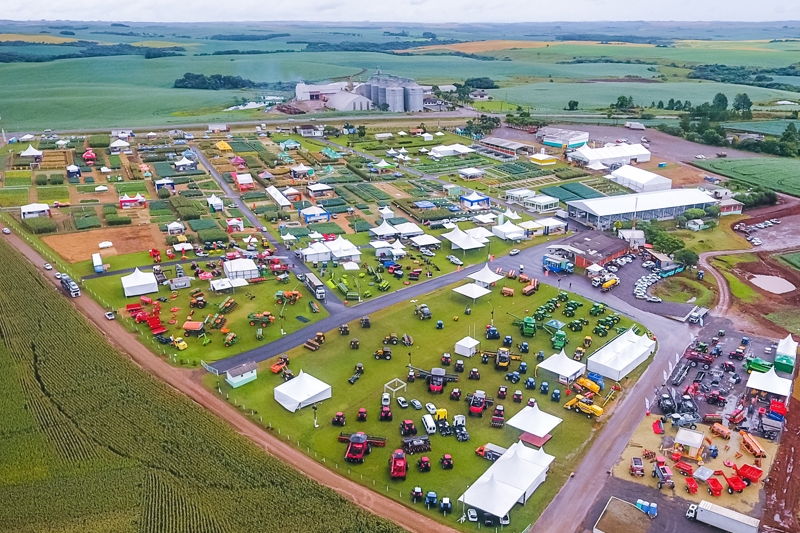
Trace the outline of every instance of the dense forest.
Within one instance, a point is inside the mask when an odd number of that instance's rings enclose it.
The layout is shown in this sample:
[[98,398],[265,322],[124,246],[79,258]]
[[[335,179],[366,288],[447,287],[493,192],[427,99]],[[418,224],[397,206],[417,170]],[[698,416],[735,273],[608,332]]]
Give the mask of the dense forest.
[[[692,72],[686,76],[690,78],[701,79],[724,83],[729,83],[762,87],[793,92],[800,92],[800,68],[796,65],[791,65],[787,67],[767,68],[740,66],[731,66],[720,64],[699,65],[692,68]],[[782,76],[798,76],[798,85],[774,82],[774,79],[769,75]]]

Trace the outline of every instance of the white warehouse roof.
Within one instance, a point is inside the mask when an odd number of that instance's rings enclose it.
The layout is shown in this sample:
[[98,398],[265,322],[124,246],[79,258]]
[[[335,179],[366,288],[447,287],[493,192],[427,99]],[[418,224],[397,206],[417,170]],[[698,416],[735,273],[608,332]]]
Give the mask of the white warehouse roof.
[[621,185],[638,191],[671,189],[672,185],[672,181],[668,178],[659,175],[630,165],[625,165],[611,172],[609,179]]
[[597,216],[608,216],[620,214],[691,205],[718,203],[718,201],[706,193],[697,189],[668,189],[670,190],[657,191],[626,195],[570,201],[566,202],[568,206],[572,206]]
[[589,162],[608,160],[624,157],[631,157],[650,156],[650,151],[640,144],[619,144],[617,145],[609,145],[602,148],[591,148],[585,145],[570,153],[567,157],[575,158]]

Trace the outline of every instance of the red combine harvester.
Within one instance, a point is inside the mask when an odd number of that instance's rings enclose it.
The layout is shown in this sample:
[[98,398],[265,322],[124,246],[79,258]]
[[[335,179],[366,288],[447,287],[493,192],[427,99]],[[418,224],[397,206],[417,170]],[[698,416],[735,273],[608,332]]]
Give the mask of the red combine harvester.
[[402,449],[396,449],[389,460],[390,472],[391,479],[401,479],[405,481],[408,467],[405,454]]
[[490,406],[494,404],[494,400],[491,398],[486,396],[485,392],[477,389],[476,392],[467,395],[467,400],[469,407],[469,414],[472,416],[482,417],[485,410]]
[[339,442],[347,442],[348,446],[345,455],[346,462],[363,463],[366,455],[370,453],[373,446],[380,447],[385,447],[387,438],[367,435],[363,432],[355,433],[340,433],[338,438]]

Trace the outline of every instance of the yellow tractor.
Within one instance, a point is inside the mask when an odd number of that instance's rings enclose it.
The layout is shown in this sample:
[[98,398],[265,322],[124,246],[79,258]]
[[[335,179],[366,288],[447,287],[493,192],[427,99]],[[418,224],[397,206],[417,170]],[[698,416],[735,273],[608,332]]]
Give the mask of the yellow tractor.
[[589,347],[592,345],[592,337],[588,335],[586,336],[585,336],[583,341],[584,347],[588,348]]

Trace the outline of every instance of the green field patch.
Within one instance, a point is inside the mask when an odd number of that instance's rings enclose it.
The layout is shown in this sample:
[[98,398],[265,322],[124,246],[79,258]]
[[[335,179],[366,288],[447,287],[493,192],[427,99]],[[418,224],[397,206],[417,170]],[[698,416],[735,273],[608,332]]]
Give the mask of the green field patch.
[[120,196],[125,194],[132,195],[139,193],[147,197],[148,193],[146,185],[144,182],[118,182],[113,184],[113,187]]
[[795,196],[800,196],[800,182],[797,178],[800,173],[800,160],[789,158],[752,158],[748,159],[729,159],[694,161],[695,166],[705,169],[754,186],[763,186],[779,192],[783,192]]
[[673,276],[660,281],[655,285],[651,292],[655,296],[661,297],[664,301],[686,303],[693,299],[691,303],[703,307],[707,307],[713,303],[714,298],[714,294],[707,285],[700,281],[686,277],[682,276]]
[[64,202],[64,203],[69,202],[69,187],[63,186],[51,186],[47,187],[36,187],[36,193],[39,201],[43,203],[51,203],[55,201]]
[[794,252],[796,253],[786,254],[780,255],[779,258],[786,263],[796,270],[800,270],[800,252]]

